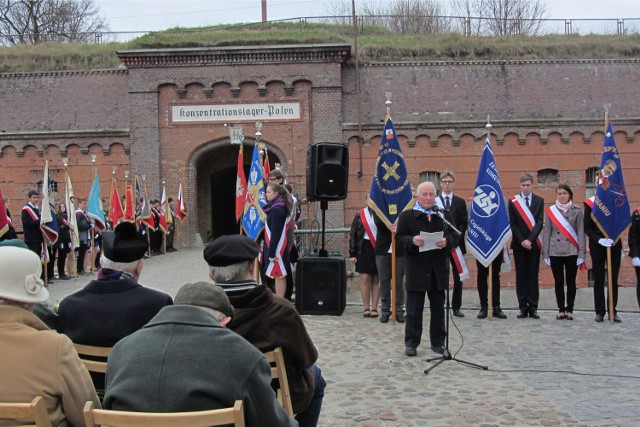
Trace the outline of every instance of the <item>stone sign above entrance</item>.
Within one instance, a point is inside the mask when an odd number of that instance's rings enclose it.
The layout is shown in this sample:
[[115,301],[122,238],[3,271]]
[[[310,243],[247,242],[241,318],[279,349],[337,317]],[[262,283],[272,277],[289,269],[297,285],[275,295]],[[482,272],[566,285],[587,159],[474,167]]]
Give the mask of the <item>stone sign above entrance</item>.
[[202,123],[254,121],[269,121],[302,120],[300,102],[275,102],[273,103],[218,104],[203,104],[175,105],[171,106],[171,121],[173,124],[192,123]]

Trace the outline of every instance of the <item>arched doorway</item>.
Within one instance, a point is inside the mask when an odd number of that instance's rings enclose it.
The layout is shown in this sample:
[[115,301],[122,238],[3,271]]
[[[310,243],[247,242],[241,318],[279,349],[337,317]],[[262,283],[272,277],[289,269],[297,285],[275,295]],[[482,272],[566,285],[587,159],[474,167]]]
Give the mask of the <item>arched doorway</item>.
[[[238,153],[239,145],[232,145],[228,139],[212,142],[203,147],[194,154],[193,160],[196,172],[196,194],[195,207],[197,211],[197,231],[204,242],[210,241],[221,235],[235,234],[239,232],[239,226],[235,219],[235,199]],[[246,176],[249,172],[255,141],[248,140],[243,143],[243,164]],[[270,164],[272,169],[276,163],[285,164],[283,155],[279,149],[267,143]]]

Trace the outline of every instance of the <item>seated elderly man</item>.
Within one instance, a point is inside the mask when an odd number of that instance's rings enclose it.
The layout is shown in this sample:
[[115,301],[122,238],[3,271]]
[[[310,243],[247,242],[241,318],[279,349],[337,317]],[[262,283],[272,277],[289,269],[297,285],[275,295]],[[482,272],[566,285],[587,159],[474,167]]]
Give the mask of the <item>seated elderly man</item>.
[[266,286],[257,284],[254,279],[255,260],[259,251],[257,243],[248,237],[241,235],[228,235],[219,237],[204,248],[204,257],[210,267],[210,276],[227,294],[235,310],[235,316],[228,327],[242,336],[264,353],[280,346],[283,350],[293,409],[300,426],[317,426],[326,384],[319,368],[315,363],[318,356],[317,351],[298,313],[290,302],[272,293]]
[[84,426],[82,410],[85,402],[91,400],[99,407],[99,401],[89,375],[68,337],[51,330],[31,312],[36,304],[45,301],[50,296],[40,277],[42,269],[41,261],[35,253],[26,248],[6,246],[0,248],[0,340],[2,347],[0,354],[0,402],[29,402],[38,395],[44,398],[51,422],[55,426]]
[[[98,272],[98,278],[89,282],[82,290],[68,296],[61,301],[58,312],[59,332],[66,334],[74,343],[105,347],[111,347],[122,338],[134,332],[143,326],[165,306],[173,304],[171,297],[164,293],[144,287],[138,283],[143,267],[143,258],[147,248],[147,240],[137,232],[135,224],[126,221],[116,226],[115,231],[103,233],[103,254],[100,259],[102,267]],[[92,374],[97,388],[102,389],[104,380],[103,376]]]
[[182,285],[175,297],[175,305],[163,308],[146,326],[116,344],[109,358],[104,406],[108,409],[147,412],[186,412],[231,407],[237,399],[244,401],[244,412],[247,426],[296,426],[296,421],[288,418],[271,387],[271,370],[262,353],[240,336],[225,328],[235,312],[223,290],[204,282]]

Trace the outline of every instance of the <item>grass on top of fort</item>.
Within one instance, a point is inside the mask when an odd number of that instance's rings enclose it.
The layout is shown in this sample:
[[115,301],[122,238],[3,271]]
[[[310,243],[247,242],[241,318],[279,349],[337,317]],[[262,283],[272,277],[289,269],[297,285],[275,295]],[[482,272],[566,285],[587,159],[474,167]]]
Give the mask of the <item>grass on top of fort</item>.
[[[115,51],[140,49],[271,45],[335,43],[353,44],[353,27],[349,25],[274,22],[194,28],[176,28],[160,32],[149,33],[125,43],[105,42],[99,44],[45,43],[34,45],[0,46],[0,73],[77,70],[103,69],[118,68],[121,64]],[[361,62],[386,61],[443,61],[541,59],[593,59],[640,58],[640,34],[622,35],[564,35],[489,37],[464,36],[458,33],[451,33],[435,35],[421,34],[397,34],[377,26],[361,26],[358,41]]]

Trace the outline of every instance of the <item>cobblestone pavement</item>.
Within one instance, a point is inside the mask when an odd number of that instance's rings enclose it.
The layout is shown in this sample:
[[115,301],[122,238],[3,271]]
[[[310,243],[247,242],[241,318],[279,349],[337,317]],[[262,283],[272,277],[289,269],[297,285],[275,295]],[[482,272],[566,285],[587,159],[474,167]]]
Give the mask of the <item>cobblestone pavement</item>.
[[[426,375],[422,371],[431,365],[425,358],[439,356],[429,350],[428,335],[424,334],[417,358],[404,356],[403,324],[381,324],[377,319],[363,318],[358,293],[350,287],[347,308],[342,316],[302,316],[320,354],[318,362],[328,383],[320,422],[320,426],[360,426],[364,427],[425,426],[640,426],[640,317],[634,288],[621,288],[618,309],[623,320],[621,324],[594,323],[592,289],[579,289],[573,321],[555,320],[555,297],[552,289],[541,289],[540,320],[516,318],[516,299],[514,290],[502,290],[502,305],[509,319],[477,320],[478,298],[474,289],[465,289],[463,297],[464,318],[452,318],[449,348],[459,359],[488,366],[488,370],[473,369],[448,359]],[[141,282],[174,295],[182,283],[207,279],[208,271],[200,250],[194,248],[146,260]],[[90,277],[83,276],[75,280],[53,283],[50,288],[53,303],[83,286]],[[429,320],[427,308],[425,322]]]

